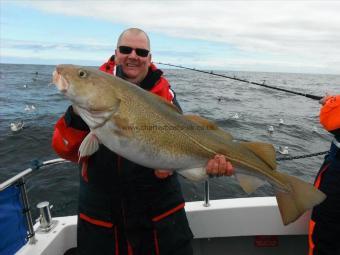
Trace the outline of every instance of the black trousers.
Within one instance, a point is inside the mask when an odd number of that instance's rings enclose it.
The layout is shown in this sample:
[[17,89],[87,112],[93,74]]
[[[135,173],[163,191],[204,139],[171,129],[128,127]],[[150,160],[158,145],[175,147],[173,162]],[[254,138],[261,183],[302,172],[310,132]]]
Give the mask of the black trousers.
[[325,193],[328,197],[322,203],[313,208],[311,220],[315,223],[314,228],[310,234],[310,237],[314,245],[314,249],[310,249],[310,255],[340,255],[340,160],[337,148],[332,148],[331,153],[326,159],[317,176],[316,183],[319,181],[319,189]]
[[188,224],[184,208],[176,212],[157,222],[151,222],[152,227],[143,228],[127,229],[123,226],[119,224],[112,227],[107,227],[99,226],[78,218],[77,241],[77,253],[80,255],[94,255],[98,254],[103,255],[174,255],[193,255],[191,243],[193,236]]

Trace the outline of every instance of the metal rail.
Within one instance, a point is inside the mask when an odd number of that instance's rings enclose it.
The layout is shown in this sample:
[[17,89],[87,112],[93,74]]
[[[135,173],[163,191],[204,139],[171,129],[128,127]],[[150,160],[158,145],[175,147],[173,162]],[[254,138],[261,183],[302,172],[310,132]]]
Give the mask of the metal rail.
[[29,168],[23,171],[11,178],[0,184],[0,192],[4,190],[10,186],[18,182],[24,177],[29,174],[33,171],[31,168]]
[[0,192],[11,186],[16,185],[20,187],[21,193],[20,191],[22,201],[23,203],[23,212],[25,215],[26,222],[28,230],[28,234],[27,237],[30,245],[31,244],[35,244],[36,242],[35,234],[33,226],[33,222],[31,212],[27,195],[27,191],[25,183],[25,177],[27,177],[35,170],[49,166],[63,163],[70,162],[69,161],[59,158],[60,159],[55,159],[42,162],[35,160],[32,167],[25,170],[19,173],[13,177],[0,184]]
[[46,167],[46,166],[64,163],[68,162],[70,162],[64,159],[59,158],[57,159],[56,159],[40,162],[36,160],[32,162],[32,167],[25,170],[24,170],[16,175],[0,184],[0,192],[7,188],[7,187],[11,186],[16,183],[22,178],[28,175],[34,170],[35,170]]
[[206,181],[205,179],[204,188],[204,202],[203,206],[208,207],[210,206],[210,194],[209,181],[209,177]]

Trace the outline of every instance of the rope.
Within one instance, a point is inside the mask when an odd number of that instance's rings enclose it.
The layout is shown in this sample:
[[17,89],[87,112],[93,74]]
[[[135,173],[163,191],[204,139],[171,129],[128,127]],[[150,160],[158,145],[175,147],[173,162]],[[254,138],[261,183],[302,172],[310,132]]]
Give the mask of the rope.
[[31,166],[32,170],[37,170],[43,166],[43,162],[42,162],[37,159],[35,159],[31,161]]
[[243,79],[238,78],[236,77],[232,77],[225,75],[215,73],[212,71],[206,71],[193,68],[186,67],[178,65],[169,64],[169,63],[156,62],[154,63],[168,66],[176,67],[180,68],[194,71],[208,74],[216,76],[234,80],[247,83],[256,85],[271,89],[277,90],[293,94],[302,96],[315,100],[319,100],[323,98],[323,97],[310,94],[302,93],[285,89],[277,87],[266,85],[263,82],[262,84],[260,83],[250,81]]
[[324,151],[322,152],[321,152],[309,154],[297,156],[288,157],[278,158],[275,160],[278,161],[293,160],[298,159],[312,157],[326,154],[330,151]]

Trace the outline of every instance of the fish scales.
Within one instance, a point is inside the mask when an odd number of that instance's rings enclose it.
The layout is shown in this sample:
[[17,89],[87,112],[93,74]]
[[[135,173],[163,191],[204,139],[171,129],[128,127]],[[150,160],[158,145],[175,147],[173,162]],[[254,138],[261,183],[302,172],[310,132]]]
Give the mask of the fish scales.
[[52,79],[57,87],[71,102],[91,131],[80,146],[80,156],[90,156],[99,148],[98,144],[101,143],[118,154],[132,161],[150,168],[176,170],[185,177],[194,180],[205,179],[207,175],[204,168],[208,160],[217,154],[223,154],[235,167],[235,174],[241,186],[249,194],[266,181],[270,183],[274,188],[283,223],[288,224],[294,221],[306,211],[324,200],[326,196],[310,184],[292,176],[276,171],[275,149],[271,144],[256,142],[240,142],[234,141],[231,135],[204,118],[197,116],[183,115],[172,105],[161,98],[138,87],[124,80],[94,69],[70,65],[58,65]]

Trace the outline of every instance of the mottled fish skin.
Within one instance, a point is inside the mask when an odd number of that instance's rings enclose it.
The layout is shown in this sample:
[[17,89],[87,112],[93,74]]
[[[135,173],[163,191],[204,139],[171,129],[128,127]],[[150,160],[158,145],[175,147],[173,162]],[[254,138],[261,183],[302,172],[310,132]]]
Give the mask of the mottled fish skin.
[[[217,154],[223,154],[236,168],[237,177],[243,189],[248,192],[252,192],[261,184],[259,180],[266,181],[273,185],[276,191],[283,222],[287,224],[295,220],[305,211],[325,199],[325,195],[309,184],[295,178],[276,171],[275,150],[271,144],[252,142],[239,142],[233,141],[232,136],[209,121],[200,117],[187,116],[180,113],[175,106],[158,96],[146,91],[135,85],[124,80],[95,69],[70,65],[58,65],[53,75],[53,80],[61,92],[74,104],[83,120],[87,123],[91,130],[92,139],[85,139],[81,147],[81,151],[86,151],[90,148],[98,148],[92,144],[96,142],[95,136],[103,144],[116,153],[132,161],[150,168],[161,169],[177,170],[186,177],[193,180],[200,180],[207,177],[204,168],[208,160]],[[311,197],[305,199],[301,193],[308,193]],[[296,205],[292,210],[291,203]]]
[[[101,142],[114,151],[122,153],[124,157],[134,159],[139,157],[131,152],[139,154],[144,152],[146,160],[151,157],[164,159],[156,163],[150,160],[143,162],[138,162],[154,168],[161,167],[168,169],[182,169],[202,166],[216,154],[223,154],[236,165],[244,163],[244,167],[253,166],[271,170],[265,162],[257,157],[245,147],[229,139],[224,139],[208,128],[192,121],[177,111],[175,107],[156,95],[149,93],[134,85],[116,77],[94,69],[83,68],[69,65],[57,66],[57,74],[61,76],[60,80],[67,80],[70,85],[68,91],[61,91],[80,109],[86,109],[87,113],[83,110],[80,114],[92,130],[99,137]],[[103,112],[110,113],[108,118],[97,117]],[[80,78],[78,73],[86,73],[86,78]],[[121,145],[128,146],[132,151],[124,149]],[[115,136],[113,143],[109,141]],[[138,150],[132,148],[138,146]],[[91,114],[91,119],[87,116]],[[188,157],[184,161],[183,157]]]

